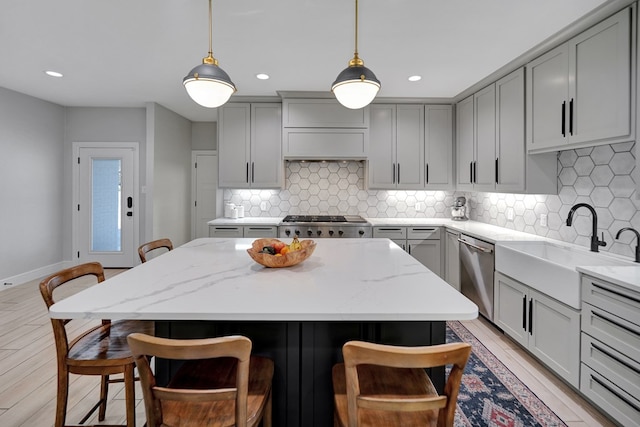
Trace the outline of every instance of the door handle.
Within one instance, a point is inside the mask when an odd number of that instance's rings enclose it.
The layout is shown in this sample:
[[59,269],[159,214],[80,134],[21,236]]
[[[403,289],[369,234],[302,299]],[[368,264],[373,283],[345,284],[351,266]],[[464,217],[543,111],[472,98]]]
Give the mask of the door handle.
[[134,214],[130,211],[129,210],[126,214],[127,217],[132,217],[133,215]]
[[133,205],[132,201],[132,197],[128,197],[127,200],[127,208],[131,209]]

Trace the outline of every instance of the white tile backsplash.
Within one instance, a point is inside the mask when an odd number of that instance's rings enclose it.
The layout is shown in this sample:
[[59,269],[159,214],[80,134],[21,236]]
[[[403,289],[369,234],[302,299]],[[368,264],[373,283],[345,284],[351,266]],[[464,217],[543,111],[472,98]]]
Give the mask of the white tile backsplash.
[[[289,214],[338,214],[361,215],[365,217],[434,217],[449,218],[451,206],[458,195],[467,196],[471,219],[582,245],[588,247],[591,233],[591,219],[587,209],[578,209],[573,227],[567,227],[565,223],[568,212],[573,204],[583,202],[593,205],[598,213],[598,233],[604,233],[607,246],[600,249],[632,258],[636,243],[633,233],[624,233],[618,242],[613,239],[620,228],[633,227],[640,231],[640,196],[636,190],[639,171],[635,170],[635,143],[621,143],[590,148],[562,151],[558,157],[558,195],[533,195],[463,192],[367,190],[365,184],[365,166],[363,162],[287,162],[285,169],[285,190],[224,190],[224,200],[243,205],[247,216],[283,216]],[[541,225],[541,215],[547,215],[547,226]]]

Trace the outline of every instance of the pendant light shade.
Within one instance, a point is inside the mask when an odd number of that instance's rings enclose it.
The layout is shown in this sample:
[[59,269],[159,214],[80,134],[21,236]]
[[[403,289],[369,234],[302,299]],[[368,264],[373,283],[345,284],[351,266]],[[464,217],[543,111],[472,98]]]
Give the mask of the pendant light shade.
[[196,103],[208,108],[215,108],[220,106],[227,102],[236,89],[228,74],[218,66],[218,61],[213,57],[212,50],[212,9],[211,0],[209,0],[209,49],[208,56],[203,59],[201,64],[193,68],[183,80],[183,84],[189,95]]
[[380,82],[372,71],[364,66],[363,60],[358,57],[357,40],[358,42],[358,0],[355,0],[355,48],[354,57],[349,62],[349,66],[340,73],[332,85],[331,89],[339,102],[344,106],[351,109],[359,109],[364,107],[371,103],[377,94],[381,86]]

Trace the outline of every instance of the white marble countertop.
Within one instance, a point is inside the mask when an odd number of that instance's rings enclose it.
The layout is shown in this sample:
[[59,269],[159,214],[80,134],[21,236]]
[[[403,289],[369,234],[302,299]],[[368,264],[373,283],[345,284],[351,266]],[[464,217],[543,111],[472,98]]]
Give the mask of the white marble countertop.
[[403,250],[386,239],[319,239],[314,254],[298,266],[271,270],[254,262],[245,251],[254,239],[203,238],[195,240],[57,303],[50,308],[50,315],[55,318],[87,318],[178,320],[351,321],[435,321],[472,319],[477,317],[477,306]]
[[236,225],[240,226],[263,225],[269,225],[276,226],[282,221],[282,217],[244,217],[236,219],[230,218],[217,218],[214,220],[208,222],[208,225],[213,226],[219,225],[220,226]]
[[595,277],[635,291],[640,293],[640,265],[636,266],[604,266],[586,267],[580,266],[576,269],[581,273]]

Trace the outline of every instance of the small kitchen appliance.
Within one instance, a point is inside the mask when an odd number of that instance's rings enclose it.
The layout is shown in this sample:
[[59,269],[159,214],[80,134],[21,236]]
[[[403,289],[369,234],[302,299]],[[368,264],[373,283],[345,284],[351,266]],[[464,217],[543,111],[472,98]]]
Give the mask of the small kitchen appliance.
[[466,199],[463,195],[456,198],[453,207],[452,205],[451,211],[452,219],[455,220],[463,221],[468,219],[466,215]]
[[288,215],[283,219],[278,228],[280,238],[297,236],[304,237],[327,238],[372,238],[372,225],[363,218],[356,215]]

